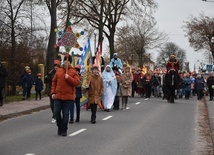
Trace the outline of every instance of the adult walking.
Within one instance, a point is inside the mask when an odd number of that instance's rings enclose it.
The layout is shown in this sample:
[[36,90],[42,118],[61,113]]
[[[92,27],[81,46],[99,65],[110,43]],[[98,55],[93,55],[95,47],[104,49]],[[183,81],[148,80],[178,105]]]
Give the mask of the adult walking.
[[210,99],[208,100],[212,101],[213,100],[214,90],[212,87],[214,84],[214,79],[213,72],[211,72],[210,74],[209,72],[209,77],[207,79],[207,86],[209,90]]
[[124,72],[121,76],[122,92],[122,109],[120,110],[126,110],[127,105],[128,101],[128,97],[132,96],[131,95],[132,89],[132,84],[133,76],[131,72],[130,71],[130,67],[128,66],[126,67],[125,68]]
[[116,77],[114,72],[110,66],[111,65],[107,65],[104,70],[102,74],[102,76],[104,84],[103,102],[103,104],[105,111],[109,112],[114,102],[115,97],[117,89],[117,82]]
[[3,90],[5,86],[5,79],[8,75],[6,68],[3,66],[1,62],[0,63],[0,106],[3,106]]
[[46,84],[46,88],[48,96],[49,96],[50,104],[52,115],[51,123],[53,124],[57,121],[56,120],[54,113],[54,100],[51,95],[52,80],[55,74],[57,69],[60,68],[60,61],[58,60],[54,60],[54,66],[52,70],[48,72],[48,73],[45,77],[44,83]]
[[200,72],[197,76],[196,80],[195,81],[195,87],[197,94],[197,99],[200,100],[201,100],[204,95],[203,91],[204,89],[205,83],[204,79],[201,75]]
[[68,123],[69,117],[69,112],[71,104],[74,104],[75,96],[75,91],[76,87],[80,84],[80,80],[79,76],[75,70],[75,69],[72,68],[70,62],[66,60],[63,62],[63,66],[62,68],[58,68],[54,77],[52,81],[52,87],[51,91],[52,97],[54,100],[54,111],[56,119],[58,130],[58,135],[67,136]]
[[[80,83],[76,88],[76,96],[75,100],[76,110],[76,118],[75,122],[79,122],[80,118],[80,100],[82,97],[82,83]],[[70,110],[70,119],[69,123],[72,124],[74,121],[74,104],[72,104]],[[81,76],[80,71],[81,67],[80,65],[76,65],[75,68],[75,69],[77,72],[79,76],[79,77],[81,81]]]
[[97,105],[101,103],[101,100],[103,92],[103,79],[100,75],[98,67],[99,66],[93,65],[92,69],[92,73],[90,77],[90,82],[88,90],[88,103],[90,104],[91,112],[91,123],[94,124],[96,123],[96,119]]

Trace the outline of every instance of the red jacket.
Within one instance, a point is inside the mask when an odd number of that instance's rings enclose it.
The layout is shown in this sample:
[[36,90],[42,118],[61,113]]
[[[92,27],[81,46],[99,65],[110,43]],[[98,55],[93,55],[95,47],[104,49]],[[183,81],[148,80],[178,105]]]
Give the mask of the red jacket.
[[78,74],[75,69],[71,68],[68,68],[68,72],[66,73],[70,76],[66,79],[65,78],[66,70],[63,68],[58,68],[54,77],[52,81],[52,83],[51,94],[55,94],[55,99],[66,100],[75,100],[76,94],[75,86],[76,88],[80,83],[80,78]]
[[179,63],[176,59],[175,62],[169,61],[168,62],[166,66],[167,72],[171,69],[174,69],[178,71],[180,67],[179,68]]

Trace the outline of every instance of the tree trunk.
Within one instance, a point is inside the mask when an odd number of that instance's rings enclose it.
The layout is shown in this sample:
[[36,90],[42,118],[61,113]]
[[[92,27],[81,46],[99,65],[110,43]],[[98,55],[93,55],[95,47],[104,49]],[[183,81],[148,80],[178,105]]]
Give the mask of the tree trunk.
[[115,53],[114,42],[115,31],[116,30],[112,29],[110,30],[110,34],[108,38],[110,51],[110,59],[114,58],[113,57],[114,51]]
[[12,20],[11,24],[12,22],[11,26],[12,24],[11,29],[11,52],[9,66],[11,66],[7,68],[9,68],[9,79],[11,87],[11,94],[9,95],[15,95],[16,93],[16,85],[15,81],[17,80],[14,79],[15,75],[14,77],[15,70],[14,65],[15,67],[15,56],[16,44],[15,33],[15,29],[14,24],[15,24],[13,20],[11,19]]
[[144,63],[143,60],[144,62],[143,57],[144,52],[145,54],[145,49],[143,48],[142,48],[137,52],[139,59],[138,60],[138,64],[139,66],[137,67],[142,68]]
[[48,72],[53,68],[54,58],[55,60],[58,54],[55,49],[54,46],[56,43],[56,32],[53,30],[57,27],[56,18],[56,0],[51,0],[51,8],[50,12],[51,20],[51,26],[49,39],[47,51],[46,60],[46,72]]

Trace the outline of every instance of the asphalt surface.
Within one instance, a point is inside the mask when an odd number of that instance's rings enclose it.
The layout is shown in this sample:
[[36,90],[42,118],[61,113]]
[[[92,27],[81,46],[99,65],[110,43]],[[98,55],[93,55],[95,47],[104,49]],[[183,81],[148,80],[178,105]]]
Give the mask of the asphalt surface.
[[[0,155],[7,155],[69,155],[122,155],[185,155],[196,154],[197,147],[196,143],[197,139],[196,132],[196,116],[197,102],[196,97],[186,100],[183,99],[177,100],[175,104],[171,104],[158,98],[152,98],[146,101],[144,98],[134,98],[129,98],[128,110],[124,111],[117,111],[105,112],[98,109],[97,118],[97,124],[90,124],[90,117],[91,113],[83,108],[81,110],[81,117],[79,123],[69,124],[68,135],[67,137],[62,137],[57,135],[57,128],[55,124],[51,124],[51,113],[50,109],[32,113],[32,114],[17,117],[0,122]],[[48,98],[38,101],[35,103],[45,106],[41,103],[45,102],[47,107],[49,105]],[[26,103],[33,102],[35,101],[26,101]]]

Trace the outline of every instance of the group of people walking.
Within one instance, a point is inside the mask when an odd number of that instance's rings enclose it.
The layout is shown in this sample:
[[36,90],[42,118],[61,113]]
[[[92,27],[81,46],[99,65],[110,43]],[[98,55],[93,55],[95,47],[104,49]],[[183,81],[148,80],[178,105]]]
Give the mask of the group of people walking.
[[68,123],[74,123],[74,105],[76,105],[76,118],[75,122],[80,122],[80,100],[82,96],[82,93],[88,93],[88,105],[91,110],[91,117],[90,122],[95,125],[96,119],[97,105],[101,106],[105,112],[109,112],[112,108],[116,110],[120,110],[120,99],[122,95],[122,110],[125,110],[128,102],[128,97],[131,96],[133,76],[130,69],[131,68],[127,66],[122,72],[122,68],[114,65],[120,65],[120,59],[115,55],[113,59],[117,61],[117,63],[111,61],[110,65],[106,65],[102,73],[98,66],[94,64],[91,69],[91,73],[89,78],[89,83],[88,87],[84,88],[82,86],[82,77],[80,74],[80,66],[71,67],[72,60],[70,56],[65,56],[62,67],[59,62],[54,64],[54,69],[52,70],[46,75],[45,82],[49,91],[50,101],[53,115],[51,123],[56,123],[58,128],[58,135],[67,136]]

